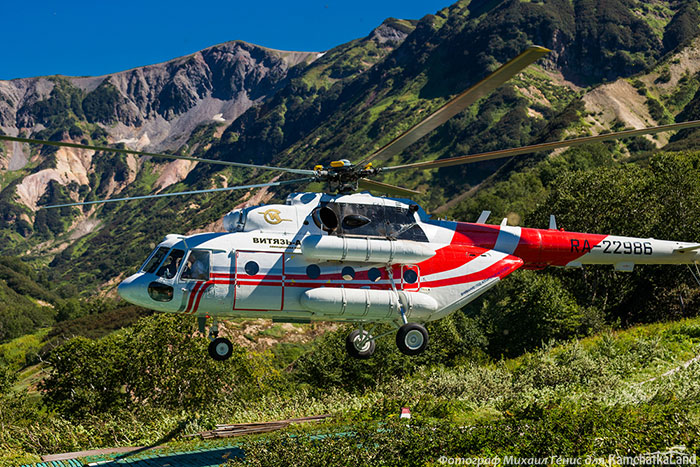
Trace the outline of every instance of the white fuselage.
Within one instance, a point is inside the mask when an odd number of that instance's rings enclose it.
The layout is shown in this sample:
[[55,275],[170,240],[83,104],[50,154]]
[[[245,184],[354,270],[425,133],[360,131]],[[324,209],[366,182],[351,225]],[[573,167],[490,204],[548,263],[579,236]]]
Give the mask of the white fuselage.
[[[695,244],[524,228],[431,220],[423,210],[411,202],[362,194],[334,196],[304,193],[289,196],[287,204],[263,206],[232,212],[223,219],[228,233],[211,233],[188,236],[170,235],[156,248],[139,272],[125,280],[119,287],[119,294],[130,302],[156,310],[200,316],[261,317],[284,321],[324,320],[370,322],[399,321],[402,311],[410,321],[425,322],[440,318],[460,308],[496,284],[501,279],[522,266],[534,269],[549,266],[579,266],[583,264],[614,264],[619,270],[630,270],[635,263],[690,263],[697,260],[700,251],[692,249]],[[675,251],[682,247],[691,247],[690,251]]]

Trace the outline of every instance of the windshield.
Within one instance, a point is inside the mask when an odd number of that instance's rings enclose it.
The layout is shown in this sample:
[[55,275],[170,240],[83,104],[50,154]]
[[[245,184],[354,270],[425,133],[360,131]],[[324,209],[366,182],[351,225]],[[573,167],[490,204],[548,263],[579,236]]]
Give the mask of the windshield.
[[181,263],[184,256],[184,251],[177,249],[172,249],[170,253],[158,270],[157,275],[164,278],[169,279],[173,278],[177,273],[179,269]]
[[144,265],[141,270],[146,273],[154,273],[161,262],[167,253],[169,249],[168,247],[158,247],[155,251],[150,258]]

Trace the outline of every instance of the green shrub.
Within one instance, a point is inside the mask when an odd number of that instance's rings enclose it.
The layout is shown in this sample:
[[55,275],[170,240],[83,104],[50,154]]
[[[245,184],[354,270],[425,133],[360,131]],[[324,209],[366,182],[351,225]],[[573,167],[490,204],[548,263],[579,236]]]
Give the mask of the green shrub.
[[162,314],[141,319],[132,328],[95,340],[78,337],[71,339],[54,350],[46,358],[51,367],[50,374],[41,384],[47,405],[68,417],[81,418],[102,413],[113,413],[122,407],[129,408],[140,406],[175,410],[184,407],[195,410],[229,398],[255,399],[276,385],[280,374],[264,359],[249,358],[242,348],[235,346],[233,356],[225,362],[215,362],[206,353],[207,340],[201,337],[193,337],[194,324],[190,319]]

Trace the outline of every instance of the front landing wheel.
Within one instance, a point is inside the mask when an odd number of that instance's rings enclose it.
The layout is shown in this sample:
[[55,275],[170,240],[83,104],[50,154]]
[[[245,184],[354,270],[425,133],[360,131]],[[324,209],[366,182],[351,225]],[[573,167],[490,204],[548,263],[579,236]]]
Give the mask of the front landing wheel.
[[408,323],[401,326],[397,332],[396,339],[396,343],[399,349],[403,354],[411,356],[420,354],[426,349],[429,340],[427,331],[424,326],[416,323]]
[[233,348],[231,343],[228,339],[220,337],[215,339],[209,344],[208,348],[208,352],[212,359],[219,361],[223,361],[227,359],[231,356]]
[[370,334],[366,331],[354,330],[346,337],[346,350],[351,357],[359,359],[367,359],[371,357],[375,351],[376,345],[374,340]]

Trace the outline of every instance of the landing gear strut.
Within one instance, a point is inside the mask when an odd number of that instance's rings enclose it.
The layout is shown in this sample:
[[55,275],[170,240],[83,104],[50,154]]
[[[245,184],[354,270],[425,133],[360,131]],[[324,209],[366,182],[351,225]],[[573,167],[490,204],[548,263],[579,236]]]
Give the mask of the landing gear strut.
[[[218,337],[219,332],[218,325],[218,321],[215,317],[209,331],[209,338],[211,341],[208,347],[208,352],[211,358],[217,361],[222,361],[227,360],[231,356],[233,349],[232,343],[227,339],[222,337]],[[206,318],[199,318],[199,325],[200,331],[204,332],[206,322]]]

